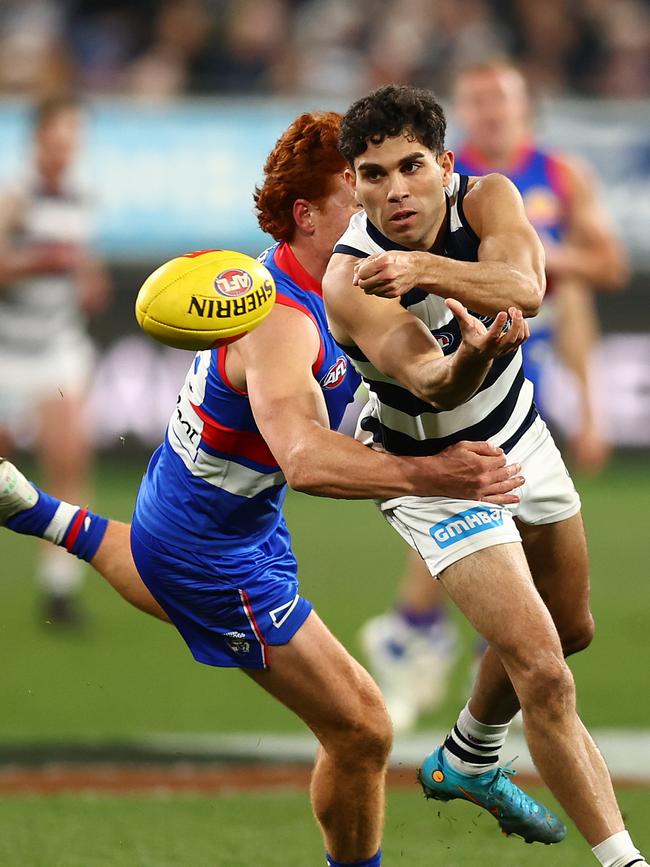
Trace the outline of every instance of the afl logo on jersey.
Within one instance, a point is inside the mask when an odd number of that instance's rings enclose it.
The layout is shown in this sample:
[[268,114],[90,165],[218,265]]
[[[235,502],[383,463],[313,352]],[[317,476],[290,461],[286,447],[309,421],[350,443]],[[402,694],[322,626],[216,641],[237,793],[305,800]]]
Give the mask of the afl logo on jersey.
[[246,271],[239,269],[231,269],[221,272],[214,280],[214,287],[220,295],[231,298],[238,297],[250,290],[253,286],[253,277]]
[[454,342],[454,336],[447,332],[441,332],[434,334],[434,336],[438,343],[441,349],[444,351],[452,346]]
[[320,383],[321,387],[325,389],[332,389],[338,386],[345,378],[347,371],[347,358],[343,355],[338,357],[335,363],[330,367],[325,376],[321,378]]

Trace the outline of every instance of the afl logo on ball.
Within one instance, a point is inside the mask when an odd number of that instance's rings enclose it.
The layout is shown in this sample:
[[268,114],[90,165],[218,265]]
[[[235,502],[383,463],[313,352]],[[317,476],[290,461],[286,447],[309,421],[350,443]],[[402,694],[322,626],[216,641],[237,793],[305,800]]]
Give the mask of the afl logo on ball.
[[240,269],[229,269],[217,275],[214,280],[214,288],[220,295],[231,298],[238,297],[249,291],[253,286],[253,277],[247,272]]

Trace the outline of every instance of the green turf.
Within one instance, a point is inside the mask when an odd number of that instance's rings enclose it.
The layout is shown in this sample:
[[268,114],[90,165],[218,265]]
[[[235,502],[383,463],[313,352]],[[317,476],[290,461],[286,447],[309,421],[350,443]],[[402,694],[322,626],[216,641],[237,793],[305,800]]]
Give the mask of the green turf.
[[[320,839],[311,815],[305,793],[274,792],[267,795],[120,797],[60,795],[43,798],[22,796],[0,799],[0,863],[5,867],[224,867],[314,867],[324,863]],[[490,816],[466,803],[443,805],[425,802],[416,790],[389,793],[384,850],[384,865],[443,865],[447,867],[523,867],[557,867],[582,867],[595,862],[585,843],[573,829],[559,846],[525,845],[520,839],[503,837]],[[650,806],[649,792],[627,791],[620,795],[636,845],[650,849],[650,833],[646,819]]]
[[[126,605],[96,577],[90,575],[83,593],[93,621],[85,637],[67,638],[36,624],[36,598],[33,577],[36,543],[3,530],[0,534],[0,657],[3,661],[0,682],[0,742],[39,739],[117,738],[151,732],[298,730],[300,725],[236,671],[219,671],[194,663],[176,633]],[[647,679],[649,651],[647,613],[650,608],[650,586],[647,569],[650,547],[646,526],[650,468],[645,454],[633,460],[618,460],[599,479],[580,482],[590,540],[594,590],[593,603],[598,625],[597,642],[574,662],[581,708],[588,725],[648,727],[650,713]],[[404,546],[371,505],[294,496],[288,497],[287,512],[301,568],[302,589],[340,638],[356,653],[356,632],[363,619],[388,605],[403,561]],[[128,518],[137,484],[139,467],[101,463],[95,501],[101,509],[117,517]],[[464,698],[467,685],[466,665],[472,641],[468,637],[466,657],[456,673],[448,701],[437,715],[423,724],[447,725]]]

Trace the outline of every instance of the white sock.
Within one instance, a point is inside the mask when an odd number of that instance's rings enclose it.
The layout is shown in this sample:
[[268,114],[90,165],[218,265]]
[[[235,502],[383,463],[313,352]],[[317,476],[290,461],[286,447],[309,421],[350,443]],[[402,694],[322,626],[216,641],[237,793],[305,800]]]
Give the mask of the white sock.
[[454,727],[444,742],[444,758],[456,770],[467,775],[477,776],[498,767],[499,753],[505,742],[510,723],[490,726],[478,721],[470,714],[468,703],[462,710]]
[[613,835],[594,847],[592,851],[603,867],[628,867],[628,865],[635,865],[635,867],[644,867],[647,863],[639,851],[634,845],[628,832],[624,830]]
[[80,587],[83,576],[83,564],[68,553],[64,548],[50,548],[39,564],[39,579],[44,590],[55,595],[67,595],[74,592]]

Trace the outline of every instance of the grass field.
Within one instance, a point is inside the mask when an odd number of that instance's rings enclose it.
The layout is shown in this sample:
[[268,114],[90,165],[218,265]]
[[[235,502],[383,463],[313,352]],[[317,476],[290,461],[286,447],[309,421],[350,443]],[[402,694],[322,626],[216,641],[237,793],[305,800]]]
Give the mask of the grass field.
[[[301,725],[236,671],[219,671],[194,663],[176,631],[128,607],[90,571],[83,593],[93,621],[85,635],[70,639],[36,622],[36,593],[32,574],[37,545],[32,540],[0,530],[0,655],[4,662],[0,688],[0,742],[52,739],[120,738],[152,732],[298,730]],[[647,680],[650,658],[650,640],[648,631],[650,538],[646,528],[650,482],[650,464],[644,456],[634,460],[619,460],[601,478],[580,482],[589,537],[593,577],[593,606],[598,626],[597,637],[591,648],[573,661],[583,718],[591,726],[650,727],[650,697]],[[403,559],[404,544],[384,523],[372,504],[335,501],[295,495],[288,497],[287,512],[300,565],[303,592],[346,645],[357,653],[356,632],[364,619],[388,606]],[[112,516],[128,519],[137,484],[137,468],[105,463],[99,468],[96,504]],[[461,661],[446,705],[423,725],[447,725],[467,692],[466,657]]]
[[[154,733],[299,731],[300,724],[235,671],[217,671],[194,663],[174,631],[130,608],[90,573],[82,594],[92,619],[86,634],[71,638],[37,622],[33,566],[37,549],[33,541],[0,530],[0,746],[57,741],[77,743],[139,737]],[[322,849],[304,792],[278,791],[263,794],[145,796],[67,795],[0,797],[0,866],[7,867],[311,867],[322,863]],[[601,478],[580,482],[592,558],[593,606],[598,625],[597,642],[573,663],[583,717],[589,726],[650,728],[650,697],[648,693],[650,584],[647,575],[650,541],[646,528],[650,468],[645,457],[619,459]],[[364,618],[388,606],[403,559],[403,546],[370,504],[327,501],[291,495],[286,510],[301,568],[303,590],[343,642],[356,653],[356,633]],[[560,847],[531,846],[500,836],[490,817],[465,804],[438,806],[424,801],[415,789],[389,793],[384,863],[454,867],[542,867],[580,867],[594,862],[575,829]],[[100,465],[94,506],[116,517],[128,519],[138,479],[137,467],[107,463]],[[636,841],[650,850],[650,790],[623,790],[620,798]],[[449,725],[465,695],[472,636],[464,626],[467,642],[446,704],[422,726]]]
[[[58,796],[46,798],[20,797],[0,800],[0,863],[5,867],[245,867],[320,867],[324,862],[321,842],[304,793],[276,792],[266,795],[226,795],[213,798],[188,796],[120,797]],[[573,828],[562,843],[548,848],[537,843],[529,847],[517,838],[504,838],[490,816],[467,804],[437,805],[426,801],[416,792],[390,792],[383,850],[385,867],[584,867],[596,863],[587,846]],[[635,842],[649,850],[650,840],[647,817],[650,806],[650,793],[627,791],[620,796]],[[546,793],[534,792],[547,799]]]

